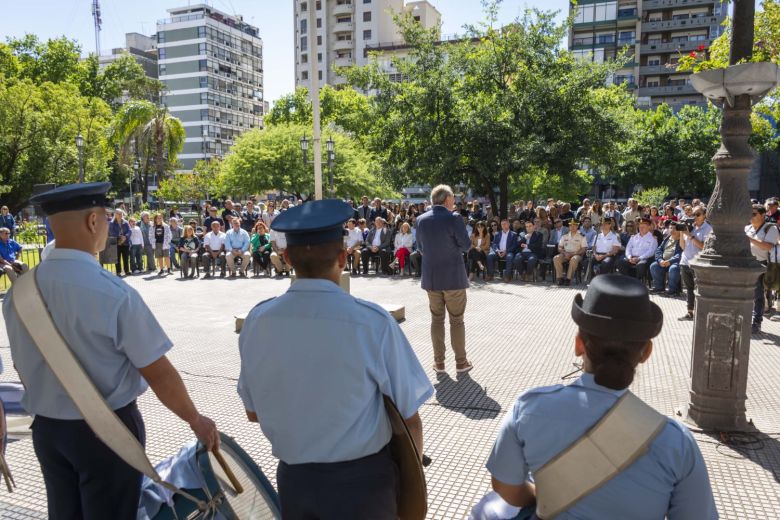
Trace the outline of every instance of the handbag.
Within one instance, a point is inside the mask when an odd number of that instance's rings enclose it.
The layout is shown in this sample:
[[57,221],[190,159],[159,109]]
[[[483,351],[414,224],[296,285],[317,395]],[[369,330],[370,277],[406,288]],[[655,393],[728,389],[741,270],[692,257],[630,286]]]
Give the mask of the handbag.
[[778,258],[778,247],[776,244],[774,248],[775,257],[775,261],[771,262],[771,254],[770,256],[770,260],[767,265],[767,270],[764,276],[763,282],[765,290],[772,290],[776,291],[780,290],[780,258]]

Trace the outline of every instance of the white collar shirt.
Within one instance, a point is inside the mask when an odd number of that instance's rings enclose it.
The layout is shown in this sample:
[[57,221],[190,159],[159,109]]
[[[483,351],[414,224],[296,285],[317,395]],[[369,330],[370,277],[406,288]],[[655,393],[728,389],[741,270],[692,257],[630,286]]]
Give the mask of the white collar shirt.
[[372,243],[372,247],[373,246],[379,247],[382,243],[382,231],[384,228],[380,229],[376,229],[374,235]]
[[212,231],[204,235],[204,246],[209,246],[212,251],[219,251],[225,243],[225,239],[226,235],[222,232],[217,232],[216,234]]
[[620,239],[614,232],[610,231],[608,234],[604,235],[604,233],[599,233],[595,243],[595,252],[598,254],[610,254],[614,247],[621,247]]
[[276,244],[277,249],[282,250],[286,249],[287,246],[286,241],[286,236],[285,234],[272,229],[270,233],[271,242]]
[[499,250],[502,251],[506,251],[507,247],[507,243],[509,234],[508,230],[507,232],[502,231],[499,246]]
[[354,248],[362,243],[362,231],[356,227],[350,230],[349,229],[345,241],[346,247],[350,248]]
[[656,238],[652,233],[649,232],[644,235],[638,233],[632,236],[627,245],[626,250],[626,258],[637,257],[641,260],[645,260],[653,257],[658,246]]

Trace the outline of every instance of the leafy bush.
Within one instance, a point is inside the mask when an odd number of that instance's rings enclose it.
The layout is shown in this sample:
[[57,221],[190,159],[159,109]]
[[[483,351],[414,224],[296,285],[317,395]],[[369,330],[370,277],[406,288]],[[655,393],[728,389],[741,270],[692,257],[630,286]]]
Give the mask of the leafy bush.
[[669,194],[669,189],[662,185],[661,187],[651,188],[644,189],[644,190],[633,195],[633,198],[637,200],[640,205],[645,206],[654,206],[660,208]]

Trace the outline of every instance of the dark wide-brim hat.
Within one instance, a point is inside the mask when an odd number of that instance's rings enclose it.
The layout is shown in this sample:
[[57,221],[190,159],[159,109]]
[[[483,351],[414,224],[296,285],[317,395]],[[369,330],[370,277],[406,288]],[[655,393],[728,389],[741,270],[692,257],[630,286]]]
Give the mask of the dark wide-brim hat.
[[66,211],[74,211],[96,207],[109,207],[111,202],[105,197],[111,187],[111,182],[95,182],[65,185],[34,196],[29,199],[29,203],[33,205],[39,205],[44,213],[49,216]]
[[271,223],[271,229],[275,231],[285,233],[287,245],[292,246],[317,245],[342,240],[345,233],[343,224],[353,216],[353,208],[341,200],[333,199],[308,202],[288,209],[280,213]]
[[639,342],[650,340],[660,333],[663,323],[663,314],[659,306],[650,300],[648,290],[642,282],[635,278],[617,274],[607,274],[596,277],[590,285],[584,297],[580,293],[575,296],[571,312],[572,318],[582,330],[597,337],[620,339]]

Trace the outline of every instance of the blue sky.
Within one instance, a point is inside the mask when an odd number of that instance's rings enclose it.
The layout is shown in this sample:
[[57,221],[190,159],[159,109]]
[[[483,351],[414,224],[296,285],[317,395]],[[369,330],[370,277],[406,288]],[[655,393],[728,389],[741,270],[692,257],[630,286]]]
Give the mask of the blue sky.
[[[213,7],[232,14],[242,14],[247,22],[259,27],[264,43],[265,75],[265,98],[272,101],[294,89],[293,20],[293,8],[290,0],[208,0]],[[0,19],[0,38],[19,37],[26,33],[33,33],[44,39],[64,35],[80,42],[85,52],[94,52],[94,33],[91,12],[91,0],[5,0],[3,15]],[[103,53],[112,48],[123,46],[125,32],[138,32],[149,34],[154,33],[156,20],[167,16],[166,9],[185,5],[186,0],[101,0],[103,27],[101,38]],[[443,15],[443,34],[461,33],[463,25],[481,20],[483,16],[481,0],[431,0]],[[524,1],[518,0],[504,0],[500,16],[502,21],[508,21],[520,14],[525,7],[536,7],[548,10],[559,10],[564,17],[569,0]]]

